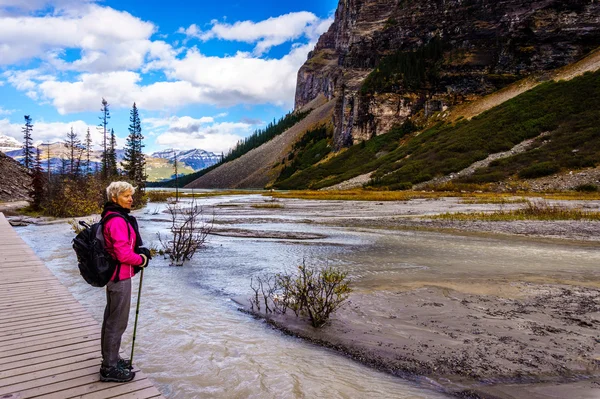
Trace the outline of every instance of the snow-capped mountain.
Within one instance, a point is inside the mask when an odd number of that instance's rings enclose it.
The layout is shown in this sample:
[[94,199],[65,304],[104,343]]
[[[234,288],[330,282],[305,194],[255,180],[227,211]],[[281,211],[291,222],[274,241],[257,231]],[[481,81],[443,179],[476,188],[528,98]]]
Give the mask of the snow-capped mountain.
[[21,143],[17,140],[15,138],[0,134],[0,151],[7,153],[5,152],[21,149]]
[[219,162],[222,156],[200,149],[180,150],[168,149],[162,151],[154,152],[149,156],[156,158],[162,158],[173,162],[175,158],[175,153],[177,156],[177,160],[179,163],[183,163],[196,171],[209,167]]

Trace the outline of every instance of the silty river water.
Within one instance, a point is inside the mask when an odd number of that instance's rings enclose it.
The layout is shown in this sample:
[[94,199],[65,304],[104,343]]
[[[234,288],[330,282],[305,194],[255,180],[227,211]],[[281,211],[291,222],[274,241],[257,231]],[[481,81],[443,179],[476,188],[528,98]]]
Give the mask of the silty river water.
[[[251,295],[250,279],[254,276],[291,270],[304,260],[311,265],[332,265],[346,268],[363,289],[390,276],[412,278],[433,278],[443,269],[455,273],[457,278],[481,267],[482,259],[492,269],[508,268],[507,273],[518,271],[520,265],[527,265],[530,271],[554,271],[565,266],[564,262],[573,265],[572,273],[587,273],[600,260],[593,247],[582,257],[576,255],[586,248],[551,248],[543,243],[529,243],[426,232],[360,230],[307,223],[302,214],[286,215],[284,211],[251,208],[248,204],[265,201],[258,195],[244,195],[233,197],[216,197],[199,200],[211,218],[214,210],[216,228],[312,233],[323,234],[323,238],[307,240],[233,237],[229,235],[210,235],[205,247],[184,267],[174,267],[160,257],[154,258],[144,277],[134,360],[167,398],[441,398],[445,396],[426,386],[403,380],[366,367],[337,353],[280,333],[261,321],[241,312],[231,298]],[[101,322],[104,307],[104,290],[88,286],[79,275],[71,242],[74,234],[67,222],[16,228],[19,234],[81,303]],[[157,245],[156,231],[166,232],[168,225],[164,204],[151,204],[135,213],[145,242]],[[135,307],[133,303],[129,328],[124,337],[124,347],[130,349]],[[138,278],[133,283],[136,301]]]

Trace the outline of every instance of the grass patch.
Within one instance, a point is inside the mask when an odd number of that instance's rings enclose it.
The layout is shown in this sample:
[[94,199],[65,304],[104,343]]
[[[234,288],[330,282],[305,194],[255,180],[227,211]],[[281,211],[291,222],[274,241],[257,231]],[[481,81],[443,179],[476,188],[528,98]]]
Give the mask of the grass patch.
[[553,221],[558,220],[592,220],[596,221],[600,220],[600,212],[591,211],[587,211],[577,208],[570,208],[558,205],[552,205],[544,201],[528,201],[526,206],[521,209],[506,211],[499,211],[488,213],[483,212],[471,213],[447,213],[431,217],[437,219],[455,220],[466,221],[478,220],[489,221],[504,221],[527,220]]
[[158,191],[150,190],[146,192],[147,197],[150,202],[167,202],[168,199],[175,196],[175,192],[165,191]]
[[284,205],[279,203],[263,203],[261,204],[252,204],[251,206],[252,208],[263,209],[277,209],[284,208]]
[[528,203],[528,200],[524,198],[508,198],[501,196],[496,197],[491,197],[469,198],[463,198],[460,202],[464,204],[508,204],[523,203]]
[[361,201],[408,201],[414,199],[435,199],[453,197],[463,198],[467,201],[474,201],[471,203],[512,203],[509,201],[516,201],[516,203],[527,202],[526,198],[518,199],[514,199],[515,196],[546,199],[563,200],[600,200],[600,192],[579,192],[537,193],[528,192],[506,193],[482,192],[475,193],[471,192],[449,191],[442,192],[438,191],[381,191],[357,189],[355,190],[329,190],[325,191],[315,190],[297,190],[281,192],[265,192],[263,195],[275,198],[291,198],[313,200],[338,200]]

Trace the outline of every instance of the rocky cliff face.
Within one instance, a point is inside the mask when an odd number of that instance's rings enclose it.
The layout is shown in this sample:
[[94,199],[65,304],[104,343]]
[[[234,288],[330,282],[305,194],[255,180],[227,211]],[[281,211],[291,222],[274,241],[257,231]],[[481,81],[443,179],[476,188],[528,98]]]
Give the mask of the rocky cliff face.
[[20,163],[0,152],[0,202],[6,202],[22,200],[28,200],[31,182],[31,178],[27,171]]
[[334,136],[337,147],[353,144],[385,132],[394,124],[401,123],[410,117],[426,118],[449,107],[490,93],[508,84],[534,73],[540,74],[576,61],[600,45],[600,4],[593,0],[545,0],[537,1],[515,0],[437,0],[424,2],[413,0],[340,0],[332,26],[321,38],[306,62],[299,71],[295,102],[298,109],[321,93],[330,99],[335,99]]

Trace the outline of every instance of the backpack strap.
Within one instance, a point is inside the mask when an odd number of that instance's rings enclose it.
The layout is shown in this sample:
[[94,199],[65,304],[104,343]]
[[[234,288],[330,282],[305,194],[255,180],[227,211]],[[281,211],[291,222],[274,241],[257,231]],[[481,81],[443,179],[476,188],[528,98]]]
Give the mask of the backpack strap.
[[[119,217],[126,221],[128,236],[128,240],[129,242],[131,238],[131,234],[129,228],[130,224],[126,218],[120,214],[118,213],[111,213],[107,215],[101,220],[101,221],[103,228],[106,223],[110,220],[116,217]],[[121,281],[120,280],[120,276],[121,262],[119,262],[117,258],[117,265],[115,278],[115,282]]]

